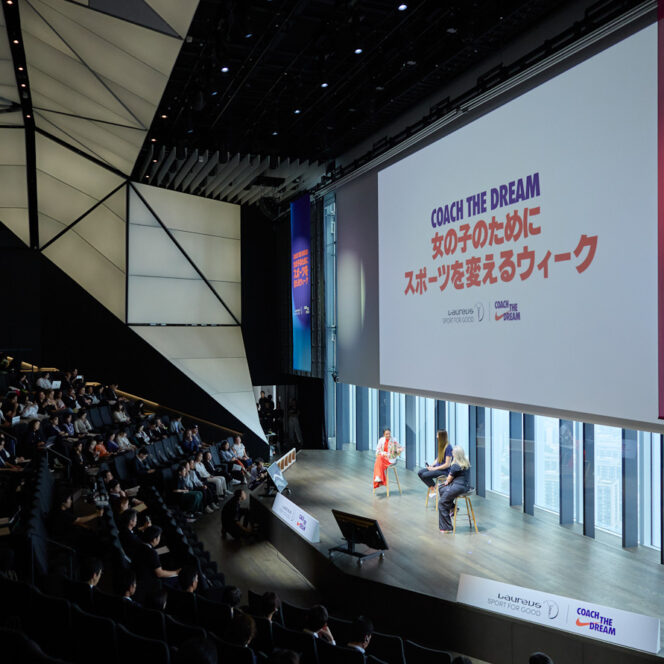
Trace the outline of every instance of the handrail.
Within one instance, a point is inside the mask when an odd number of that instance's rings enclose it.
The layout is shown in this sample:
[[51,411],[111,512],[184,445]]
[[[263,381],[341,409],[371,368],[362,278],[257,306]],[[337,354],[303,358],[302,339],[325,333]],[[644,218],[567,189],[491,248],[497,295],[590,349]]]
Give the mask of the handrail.
[[235,435],[242,435],[242,433],[238,431],[209,421],[192,415],[188,413],[175,409],[127,392],[119,389],[115,391],[121,395],[134,400],[140,401],[156,409],[167,411],[218,429],[229,432]]

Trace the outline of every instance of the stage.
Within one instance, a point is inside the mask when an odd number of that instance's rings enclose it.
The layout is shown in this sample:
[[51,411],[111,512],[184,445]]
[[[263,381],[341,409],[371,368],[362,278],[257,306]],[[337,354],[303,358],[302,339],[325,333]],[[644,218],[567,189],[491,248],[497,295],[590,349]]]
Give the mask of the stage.
[[[402,461],[398,466],[402,496],[390,472],[390,498],[382,487],[372,494],[373,454],[364,452],[303,450],[298,454],[297,462],[284,473],[292,492],[288,498],[320,521],[320,544],[310,545],[285,526],[273,528],[274,543],[313,584],[320,587],[333,576],[338,582],[343,576],[454,603],[460,574],[465,573],[643,614],[664,618],[664,567],[658,564],[659,553],[650,549],[623,550],[618,539],[607,535],[595,540],[578,534],[575,529],[559,526],[556,516],[543,512],[534,516],[524,514],[520,508],[510,508],[502,496],[489,493],[487,498],[472,497],[479,533],[471,530],[465,514],[458,514],[456,535],[442,535],[438,529],[438,516],[434,501],[425,509],[426,488],[414,471],[406,470]],[[389,547],[384,559],[374,558],[359,566],[354,558],[340,553],[333,553],[333,571],[327,561],[328,549],[342,543],[341,535],[331,512],[332,508],[378,520]],[[614,648],[591,640],[566,635],[567,639],[590,643],[589,648]],[[269,509],[273,499],[261,497],[262,489],[257,489],[251,497]],[[295,553],[303,547],[317,551],[317,555]],[[468,653],[492,661],[502,661],[488,657],[486,652]]]

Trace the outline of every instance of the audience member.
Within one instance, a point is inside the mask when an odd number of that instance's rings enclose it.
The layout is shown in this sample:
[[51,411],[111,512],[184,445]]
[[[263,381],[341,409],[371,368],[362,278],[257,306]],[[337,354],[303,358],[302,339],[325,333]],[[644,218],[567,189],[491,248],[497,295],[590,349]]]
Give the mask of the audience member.
[[228,605],[230,607],[232,616],[234,615],[236,610],[239,606],[242,598],[241,590],[237,587],[232,585],[228,585],[223,588],[221,598],[221,602]]
[[195,457],[195,463],[194,467],[195,471],[201,480],[214,487],[215,494],[218,499],[224,498],[228,492],[226,480],[223,476],[209,473],[203,461],[203,452],[199,451]]
[[287,649],[275,648],[269,656],[267,660],[269,664],[300,664],[300,657],[297,652]]
[[252,530],[249,524],[249,510],[241,506],[241,503],[246,500],[247,496],[243,489],[237,489],[234,493],[233,497],[227,501],[222,510],[221,515],[221,531],[222,535],[229,534],[236,539],[246,538],[252,534]]
[[234,437],[234,441],[231,450],[237,459],[239,459],[243,464],[246,469],[251,466],[253,462],[251,458],[247,454],[246,449],[242,441],[241,437],[238,435]]
[[544,653],[539,651],[531,654],[529,658],[529,664],[554,664],[552,659]]
[[209,639],[205,638],[194,637],[183,642],[179,647],[172,661],[175,664],[217,664],[218,660],[218,652],[215,643]]
[[328,642],[333,645],[337,645],[327,624],[328,618],[328,611],[323,605],[315,605],[308,610],[306,619],[304,631],[313,634],[316,638],[320,638]]
[[195,593],[198,586],[198,582],[199,578],[197,569],[192,566],[184,566],[178,574],[178,586],[181,591],[188,593]]
[[358,616],[353,622],[351,626],[349,639],[347,645],[349,648],[353,648],[365,654],[373,633],[373,623],[367,618],[363,616]]
[[238,610],[234,612],[229,628],[226,635],[226,639],[230,642],[243,647],[248,647],[256,634],[256,626],[253,617]]
[[273,592],[266,592],[261,596],[260,603],[260,616],[266,618],[271,622],[275,614],[280,610],[281,603],[277,594]]

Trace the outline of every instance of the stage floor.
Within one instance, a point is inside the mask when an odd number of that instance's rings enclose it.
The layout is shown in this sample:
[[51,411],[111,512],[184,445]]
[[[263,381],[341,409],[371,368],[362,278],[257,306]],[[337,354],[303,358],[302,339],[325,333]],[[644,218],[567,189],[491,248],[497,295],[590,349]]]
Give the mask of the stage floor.
[[333,553],[335,564],[347,573],[455,602],[460,573],[465,573],[648,615],[664,618],[664,566],[659,564],[659,553],[645,548],[625,550],[611,543],[586,537],[558,524],[556,516],[547,514],[531,516],[523,513],[520,508],[510,508],[502,496],[489,493],[487,498],[472,497],[479,533],[470,530],[465,514],[458,514],[456,536],[440,534],[438,528],[438,517],[433,500],[425,510],[425,488],[415,472],[406,470],[401,461],[398,467],[403,495],[400,495],[390,472],[390,497],[386,498],[384,486],[372,495],[373,454],[353,451],[304,450],[298,453],[297,462],[284,473],[292,491],[289,498],[320,521],[321,542],[316,547],[326,553],[330,547],[342,544],[341,535],[331,512],[332,508],[377,519],[390,548],[384,560],[372,559],[359,566],[351,556]]

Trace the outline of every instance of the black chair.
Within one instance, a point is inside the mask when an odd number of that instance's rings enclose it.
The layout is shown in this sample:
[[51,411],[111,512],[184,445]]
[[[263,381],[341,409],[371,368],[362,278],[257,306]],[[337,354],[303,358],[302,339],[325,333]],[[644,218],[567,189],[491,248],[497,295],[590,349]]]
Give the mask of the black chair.
[[257,616],[253,616],[254,618],[256,629],[256,635],[251,645],[253,650],[267,654],[272,652],[274,646],[272,632],[272,625],[271,621],[264,617]]
[[[173,589],[169,589],[166,609],[167,613],[179,620],[193,624],[198,623],[198,617],[197,598],[196,594]],[[181,547],[182,542],[181,538],[174,540],[169,540],[169,546],[175,559],[181,559],[183,554]]]
[[417,662],[417,664],[451,664],[451,655],[445,651],[441,651],[424,647],[417,644],[407,639],[404,644],[405,658],[407,662]]
[[379,659],[372,655],[368,655],[366,658],[366,664],[390,664],[383,660]]
[[71,644],[68,638],[63,638],[63,634],[69,634],[72,625],[71,618],[72,608],[70,602],[64,599],[43,594],[37,588],[31,588],[31,607],[29,618],[26,622],[26,628],[29,636],[38,641],[44,651],[53,656],[69,659],[71,655]]
[[317,641],[317,651],[319,664],[365,664],[365,655],[356,649],[333,645],[320,638]]
[[104,423],[101,416],[100,409],[97,407],[93,407],[88,410],[88,417],[94,429],[100,431],[104,430]]
[[168,645],[162,641],[148,638],[135,634],[128,630],[123,625],[117,625],[117,637],[119,657],[119,661],[125,664],[170,664],[170,651]]
[[230,605],[210,600],[200,596],[196,599],[200,618],[199,621],[202,627],[220,637],[224,636],[231,622],[232,617]]
[[207,635],[206,631],[202,627],[198,627],[192,624],[186,624],[177,620],[170,616],[166,616],[165,620],[167,641],[169,646],[178,647],[184,642],[191,638],[197,638],[204,639]]
[[65,584],[65,597],[73,604],[75,604],[84,611],[94,613],[93,594],[93,589],[85,581],[72,581],[68,580]]
[[382,660],[390,664],[406,664],[403,642],[400,636],[374,632],[369,645],[367,651],[378,659]]
[[351,636],[351,632],[352,622],[350,621],[329,616],[327,624],[337,644],[343,645],[347,644]]
[[317,647],[317,639],[310,633],[286,628],[274,623],[272,629],[274,647],[290,649],[300,653],[301,657],[301,664],[318,664]]
[[160,611],[145,608],[129,602],[125,614],[125,625],[134,633],[150,639],[166,641],[165,615]]
[[284,626],[290,629],[297,630],[301,630],[306,626],[308,614],[308,609],[307,609],[290,604],[288,602],[282,601],[281,606],[281,611]]
[[102,422],[105,427],[110,427],[114,425],[112,415],[110,408],[106,405],[102,405],[99,409],[100,414]]
[[21,663],[39,664],[58,663],[65,664],[64,660],[49,657],[42,651],[37,642],[30,639],[22,632],[14,629],[0,628],[0,642],[2,645],[2,651],[3,661]]
[[252,648],[235,645],[227,642],[219,638],[212,633],[210,637],[216,645],[218,650],[218,662],[224,664],[228,663],[237,664],[256,664],[256,658]]
[[29,617],[32,591],[34,587],[27,583],[10,579],[0,573],[0,618],[19,617]]
[[129,601],[117,596],[110,595],[98,591],[93,594],[94,606],[94,613],[121,623],[124,622],[126,605],[130,603]]
[[73,605],[71,612],[71,628],[73,647],[73,660],[79,664],[88,664],[91,660],[98,664],[116,664],[117,658],[116,627],[115,622],[107,618],[88,613]]

